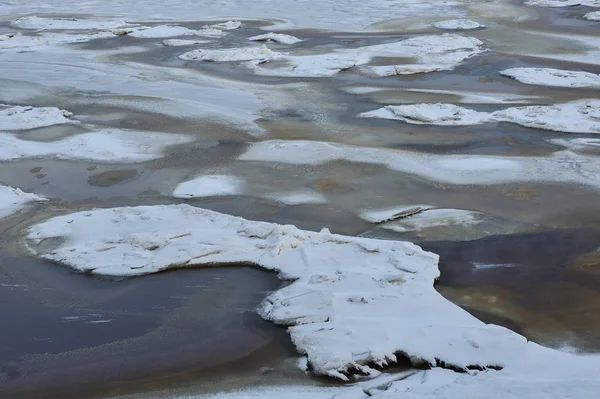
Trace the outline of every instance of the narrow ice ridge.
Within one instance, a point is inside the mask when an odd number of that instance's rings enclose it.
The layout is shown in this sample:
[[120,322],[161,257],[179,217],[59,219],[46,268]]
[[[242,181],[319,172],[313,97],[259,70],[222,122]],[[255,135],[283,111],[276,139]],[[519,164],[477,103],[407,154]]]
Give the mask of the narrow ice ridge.
[[591,21],[600,21],[600,11],[597,11],[593,12],[585,13],[584,18]]
[[464,19],[454,19],[452,20],[446,20],[434,23],[433,26],[439,29],[450,30],[471,30],[480,28],[484,28],[486,26],[472,20]]
[[[291,55],[287,53],[274,52],[265,46],[223,49],[200,49],[182,54],[180,58],[186,60],[214,61],[219,62],[248,61],[245,66],[252,69],[258,75],[287,77],[330,77],[341,71],[367,64],[374,57],[398,57],[415,58],[415,63],[403,65],[385,66],[401,73],[411,73],[426,72],[451,69],[465,60],[483,51],[481,47],[484,43],[475,38],[450,34],[417,36],[396,42],[350,49],[337,49],[329,53],[312,55]],[[279,62],[264,68],[264,63],[275,60]]]
[[279,33],[269,32],[269,33],[253,36],[247,39],[253,41],[260,41],[273,42],[283,44],[294,44],[302,41],[302,40],[294,36]]
[[463,185],[467,184],[488,185],[517,182],[543,182],[577,184],[600,190],[600,163],[597,157],[576,154],[570,151],[560,151],[546,157],[515,157],[503,156],[422,154],[403,150],[354,146],[327,142],[303,141],[270,140],[252,144],[246,152],[237,158],[243,161],[273,162],[302,165],[316,165],[336,161],[343,161],[382,165],[392,170],[416,175],[437,182]]
[[68,118],[72,116],[70,112],[53,107],[41,107],[19,106],[15,106],[3,109],[3,105],[0,105],[0,131],[5,130],[25,130],[72,122]]
[[9,161],[27,158],[53,157],[57,159],[74,160],[91,160],[101,162],[110,162],[131,163],[142,162],[160,158],[164,150],[171,145],[187,143],[195,140],[191,136],[162,133],[154,133],[130,131],[117,129],[106,129],[98,131],[79,134],[55,141],[47,142],[32,141],[20,139],[17,135],[6,133],[0,133],[0,161]]
[[26,208],[29,203],[37,201],[47,201],[44,197],[29,193],[26,193],[19,189],[6,186],[0,185],[0,218],[5,218],[15,213],[24,208]]
[[225,175],[209,175],[205,176],[201,176],[196,178],[179,184],[175,189],[172,196],[179,198],[192,198],[201,197],[222,196],[239,195],[243,193],[245,188],[245,183],[242,181],[234,177]]
[[451,104],[437,103],[438,104],[427,103],[391,106],[387,106],[371,111],[359,114],[358,117],[398,120],[412,124],[450,126],[462,126],[475,125],[490,122],[511,122],[527,127],[569,133],[600,133],[600,100],[592,99],[585,99],[556,105],[514,107],[494,112],[480,112]]
[[[407,356],[416,364],[443,365],[460,369],[502,367],[521,354],[527,345],[526,339],[502,327],[485,324],[443,298],[432,286],[438,275],[438,256],[424,251],[412,243],[333,235],[326,228],[318,233],[299,230],[293,226],[251,221],[185,205],[159,205],[90,210],[57,217],[31,227],[26,234],[29,249],[39,257],[67,265],[86,273],[117,276],[141,275],[175,268],[205,265],[253,264],[279,273],[279,278],[291,280],[291,284],[273,293],[261,304],[259,312],[265,319],[287,326],[292,340],[298,351],[307,357],[310,366],[315,373],[344,379],[356,372],[370,376],[378,375],[372,364],[383,366],[396,361],[398,353]],[[43,240],[62,238],[57,247],[48,250],[37,246]]]
[[595,88],[600,87],[600,75],[582,71],[573,71],[550,68],[512,68],[500,71],[500,74],[514,79],[520,82],[527,84],[546,86],[559,87],[586,88],[586,87]]

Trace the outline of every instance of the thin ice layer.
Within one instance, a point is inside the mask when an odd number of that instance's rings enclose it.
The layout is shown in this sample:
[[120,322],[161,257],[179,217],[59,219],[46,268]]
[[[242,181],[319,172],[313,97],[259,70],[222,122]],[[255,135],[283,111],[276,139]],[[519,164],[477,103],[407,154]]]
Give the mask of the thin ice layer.
[[36,201],[45,201],[46,199],[40,196],[33,194],[24,192],[17,188],[0,185],[0,218],[4,218],[13,214],[26,207],[30,203]]
[[485,26],[477,22],[471,20],[465,19],[455,19],[451,20],[446,20],[437,22],[432,25],[438,29],[453,30],[469,30],[481,28],[485,27]]
[[586,88],[600,87],[600,75],[583,71],[573,71],[550,68],[513,68],[500,71],[500,74],[514,79],[523,83],[535,85],[559,87]]
[[164,150],[169,146],[194,141],[191,136],[162,133],[155,133],[139,132],[116,129],[105,129],[99,131],[74,135],[57,141],[43,142],[24,140],[15,135],[6,133],[0,133],[0,161],[10,161],[19,159],[30,158],[52,157],[57,159],[78,160],[90,160],[102,162],[110,162],[131,163],[142,162],[160,158]]
[[55,107],[42,107],[16,106],[2,109],[0,104],[0,130],[24,130],[66,123],[72,122],[67,118],[72,117],[72,113]]
[[[271,294],[262,304],[259,311],[264,318],[287,327],[297,351],[307,356],[309,364],[316,373],[346,379],[347,374],[355,371],[373,376],[378,373],[369,365],[395,363],[398,354],[407,355],[414,363],[442,364],[458,368],[495,366],[502,367],[526,345],[526,340],[504,328],[483,323],[444,299],[432,286],[439,274],[437,255],[429,253],[410,243],[333,235],[326,229],[318,233],[299,230],[295,227],[247,220],[185,205],[160,205],[91,210],[56,217],[30,228],[27,233],[30,249],[42,258],[62,263],[88,273],[118,276],[141,275],[179,267],[241,263],[250,263],[279,273],[280,278],[292,280],[291,284]],[[38,244],[53,238],[62,238],[54,248]]]

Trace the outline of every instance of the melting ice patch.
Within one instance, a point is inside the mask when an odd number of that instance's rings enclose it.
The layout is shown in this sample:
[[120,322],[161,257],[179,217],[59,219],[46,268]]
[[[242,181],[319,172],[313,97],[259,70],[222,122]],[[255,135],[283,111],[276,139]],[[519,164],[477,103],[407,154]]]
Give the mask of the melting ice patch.
[[173,197],[184,198],[207,197],[213,196],[234,195],[238,195],[244,192],[245,183],[242,181],[234,177],[223,175],[209,175],[207,176],[201,176],[191,180],[182,183],[177,186],[173,193]]
[[446,126],[461,126],[474,125],[489,122],[511,122],[527,127],[569,133],[600,133],[600,100],[588,99],[586,100],[578,100],[567,103],[543,106],[532,106],[514,107],[494,112],[480,112],[451,104],[436,103],[438,104],[424,103],[407,105],[387,106],[371,111],[359,114],[358,117],[399,120],[410,124],[426,124]]
[[0,130],[24,130],[72,122],[68,118],[72,116],[71,112],[53,107],[41,107],[19,106],[4,108],[0,104]]
[[528,0],[524,3],[531,6],[550,7],[566,7],[579,6],[600,7],[600,0]]
[[585,13],[584,18],[591,21],[600,21],[600,11],[597,11],[593,12]]
[[30,202],[41,201],[45,201],[45,198],[31,193],[26,193],[19,189],[0,185],[0,218],[4,218],[13,214],[26,207]]
[[259,41],[272,42],[284,44],[293,44],[303,41],[296,37],[290,35],[271,32],[268,33],[254,36],[247,39],[253,41]]
[[397,171],[414,174],[433,181],[455,184],[470,184],[487,185],[514,182],[558,182],[584,185],[600,190],[600,163],[596,157],[581,155],[568,151],[561,151],[546,157],[512,157],[469,155],[452,155],[420,154],[415,152],[393,149],[362,147],[327,142],[272,140],[252,144],[246,152],[237,158],[243,161],[251,161],[274,162],[303,165],[316,165],[339,160],[359,163],[378,164]]
[[222,30],[210,28],[195,30],[180,26],[174,25],[161,25],[149,27],[147,26],[121,29],[112,32],[117,35],[126,35],[139,38],[166,38],[182,36],[192,36],[196,35],[203,36],[219,37],[224,34]]
[[450,30],[471,30],[485,27],[486,26],[472,20],[464,19],[454,19],[452,20],[446,20],[434,23],[433,26],[439,29]]
[[179,58],[185,60],[195,60],[217,62],[254,61],[265,62],[275,58],[281,57],[283,54],[278,52],[274,52],[264,45],[257,47],[219,49],[198,49],[180,55]]
[[589,87],[600,87],[600,75],[582,71],[576,71],[562,70],[551,68],[513,68],[500,71],[500,74],[514,79],[520,82],[528,84],[545,86],[562,87],[582,88]]
[[99,131],[74,135],[57,141],[43,142],[24,140],[15,135],[7,133],[0,133],[0,161],[9,161],[26,158],[52,157],[57,159],[74,160],[92,160],[100,162],[114,162],[131,163],[142,162],[160,158],[164,150],[169,146],[194,141],[191,136],[162,133],[153,133],[139,132],[116,129],[105,129]]
[[[416,363],[443,364],[461,369],[469,367],[503,367],[527,347],[526,339],[504,328],[483,323],[444,299],[432,286],[439,274],[437,255],[426,252],[411,243],[334,235],[325,229],[319,233],[300,230],[294,227],[247,220],[185,205],[160,205],[92,210],[56,217],[30,228],[27,233],[29,248],[40,257],[65,264],[79,270],[95,274],[123,276],[142,275],[172,268],[239,263],[250,263],[279,273],[280,278],[291,280],[291,284],[271,294],[260,306],[259,312],[265,319],[287,326],[293,343],[301,354],[306,355],[312,370],[318,374],[347,379],[347,374],[353,372],[374,376],[379,373],[369,364],[385,365],[397,361],[397,354],[402,353]],[[53,250],[37,249],[37,244],[45,240],[59,237],[63,239]]]
[[390,230],[401,233],[420,230],[442,226],[447,226],[464,225],[469,226],[478,224],[484,222],[484,214],[474,211],[455,209],[429,209],[409,216],[385,223],[380,227]]

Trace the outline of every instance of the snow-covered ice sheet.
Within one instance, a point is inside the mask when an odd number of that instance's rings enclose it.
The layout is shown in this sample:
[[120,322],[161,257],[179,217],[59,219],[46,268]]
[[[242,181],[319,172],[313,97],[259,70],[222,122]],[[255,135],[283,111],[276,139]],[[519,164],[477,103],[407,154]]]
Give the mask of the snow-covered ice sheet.
[[353,146],[328,142],[304,141],[269,140],[253,144],[246,152],[238,157],[239,160],[248,161],[276,162],[301,165],[316,165],[338,160],[360,163],[379,164],[393,170],[417,175],[429,180],[453,184],[467,184],[488,185],[515,182],[545,182],[579,184],[600,190],[600,162],[597,157],[592,157],[576,154],[570,151],[560,151],[546,157],[512,157],[473,155],[452,155],[420,154],[415,152],[402,150]]
[[446,20],[437,22],[432,25],[438,29],[453,30],[469,30],[482,28],[486,26],[474,21],[466,19],[455,19],[453,20]]
[[88,42],[92,40],[114,37],[113,32],[103,31],[99,31],[94,33],[82,33],[74,34],[47,32],[41,32],[35,35],[25,35],[18,33],[8,39],[0,40],[0,50],[9,50],[17,52],[30,51],[37,51],[47,49],[52,49],[59,45],[82,43]]
[[584,18],[591,21],[600,21],[600,11],[595,11],[593,12],[585,13]]
[[0,185],[0,218],[4,218],[13,214],[26,207],[30,202],[41,201],[45,201],[46,199],[40,196],[30,193],[26,193],[19,189],[6,186]]
[[248,38],[248,40],[253,41],[262,41],[279,43],[284,44],[294,44],[302,41],[302,40],[294,36],[279,33],[269,32],[269,33],[253,36]]
[[72,122],[68,118],[72,116],[70,112],[53,107],[42,107],[16,106],[5,108],[0,104],[0,131],[5,130],[24,130],[60,124],[68,123]]
[[208,43],[210,41],[204,40],[182,39],[167,39],[162,41],[163,45],[172,47],[185,46],[195,45]]
[[[141,275],[175,268],[208,265],[250,263],[279,273],[280,278],[292,280],[291,284],[269,295],[258,310],[265,319],[287,326],[292,340],[298,351],[307,357],[313,372],[343,379],[353,372],[374,376],[379,373],[368,364],[384,365],[397,361],[397,354],[407,355],[415,364],[445,365],[463,369],[470,367],[503,367],[526,347],[526,339],[499,326],[486,325],[444,299],[432,286],[438,276],[437,257],[410,243],[333,235],[326,229],[318,233],[299,230],[294,227],[251,221],[185,205],[161,205],[90,210],[57,217],[31,227],[26,234],[29,248],[40,257],[65,264],[88,273],[121,276]],[[52,238],[63,238],[54,248],[38,244]]]
[[451,104],[444,104],[442,103],[432,104],[423,103],[419,104],[388,106],[372,111],[359,114],[359,117],[398,120],[412,124],[422,124],[446,126],[460,126],[475,125],[491,121],[493,120],[492,114],[485,112],[479,112]]
[[[289,77],[330,77],[343,70],[367,64],[373,57],[399,57],[414,58],[416,62],[403,65],[385,66],[393,69],[395,74],[407,74],[451,69],[467,59],[483,51],[481,47],[484,43],[475,38],[459,36],[454,34],[443,34],[441,35],[427,35],[412,37],[401,41],[351,49],[337,49],[327,53],[311,55],[295,55],[284,53],[274,52],[266,46],[222,49],[199,49],[184,54],[179,57],[185,60],[194,60],[224,62],[237,61],[251,61],[244,64],[259,75]],[[264,63],[274,60],[280,61],[277,65],[270,64],[265,68]],[[388,72],[379,72],[380,67],[372,70],[382,75]]]
[[563,70],[551,68],[513,68],[500,71],[500,74],[514,79],[520,82],[528,84],[546,86],[579,88],[592,87],[600,87],[600,75],[588,72],[578,71]]
[[196,178],[179,184],[175,189],[172,196],[179,198],[187,198],[204,197],[230,195],[238,195],[244,192],[245,183],[242,181],[234,177],[225,175],[209,175],[205,176],[201,176]]
[[74,135],[55,141],[43,142],[24,140],[13,134],[5,133],[0,133],[0,161],[9,161],[28,158],[52,157],[58,159],[81,160],[91,160],[101,162],[110,162],[131,163],[142,162],[160,158],[164,150],[171,145],[186,143],[195,140],[191,136],[162,133],[154,133],[131,131],[116,129],[104,129],[104,130]]
[[222,36],[224,34],[222,30],[210,28],[198,30],[190,29],[182,26],[172,25],[160,25],[148,27],[149,26],[126,28],[112,32],[118,35],[122,35],[126,34],[129,36],[140,38],[166,38],[184,36],[192,36],[197,35],[201,36],[218,37]]
[[371,111],[359,114],[358,117],[397,120],[413,124],[451,126],[462,126],[475,125],[490,122],[506,122],[515,123],[527,127],[569,133],[600,133],[600,100],[592,99],[585,99],[559,104],[540,106],[532,106],[513,107],[493,112],[480,112],[451,104],[437,103],[425,103],[405,105],[387,106]]
[[59,17],[41,16],[37,16],[27,16],[18,18],[11,22],[11,25],[24,29],[47,30],[110,30],[130,26],[134,26],[121,19],[92,18]]

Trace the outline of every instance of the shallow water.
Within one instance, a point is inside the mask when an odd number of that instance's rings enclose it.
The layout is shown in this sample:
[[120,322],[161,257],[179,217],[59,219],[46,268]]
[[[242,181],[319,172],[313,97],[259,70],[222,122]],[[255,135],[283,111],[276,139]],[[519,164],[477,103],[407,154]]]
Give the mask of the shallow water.
[[[267,21],[244,21],[244,27],[201,46],[167,47],[159,40],[122,36],[73,45],[54,53],[0,52],[0,102],[68,108],[78,123],[18,132],[23,139],[45,142],[104,128],[186,134],[196,141],[167,149],[161,159],[143,163],[109,163],[47,159],[24,159],[0,164],[0,182],[51,198],[0,224],[0,317],[8,327],[0,329],[0,340],[12,343],[0,347],[0,395],[15,397],[105,397],[110,396],[157,397],[206,392],[260,384],[328,383],[307,378],[296,366],[296,355],[284,330],[259,319],[253,308],[280,283],[274,274],[247,268],[181,270],[137,279],[115,281],[76,274],[63,267],[29,258],[18,243],[26,226],[57,214],[96,207],[184,203],[251,219],[290,224],[313,231],[326,227],[335,233],[414,241],[441,255],[439,292],[481,319],[511,328],[542,344],[565,350],[599,352],[598,326],[600,222],[598,192],[586,187],[540,182],[493,185],[455,185],[436,182],[369,163],[334,161],[315,166],[236,160],[254,142],[265,139],[314,140],[435,154],[474,154],[514,157],[548,156],[560,149],[548,139],[586,137],[498,123],[464,127],[416,126],[393,121],[356,118],[357,114],[391,104],[426,102],[450,102],[485,112],[518,105],[560,103],[582,98],[600,98],[598,90],[541,87],[523,84],[497,74],[500,69],[526,66],[564,68],[600,73],[600,62],[584,64],[548,58],[584,51],[580,43],[543,37],[535,32],[597,35],[597,26],[580,18],[587,10],[581,6],[558,9],[523,7],[519,1],[498,5],[475,2],[457,10],[485,23],[487,28],[458,34],[480,38],[489,49],[449,71],[374,79],[354,67],[329,78],[285,78],[257,76],[237,63],[209,63],[179,60],[178,55],[196,48],[246,47]],[[396,41],[415,35],[441,33],[428,25],[440,19],[430,15],[407,20],[392,14],[368,31],[335,33],[306,28],[288,32],[305,40],[291,46],[267,44],[272,50],[311,54]],[[471,226],[446,226],[396,233],[360,219],[360,211],[412,204],[473,210],[485,213],[485,222]],[[177,184],[203,174],[229,174],[247,183],[240,195],[182,200],[170,196]],[[283,205],[274,196],[299,189],[312,190],[327,199],[325,204]],[[538,18],[525,24],[512,19],[524,14]],[[182,23],[195,30],[212,21]],[[495,103],[473,100],[473,95],[493,97]],[[371,64],[388,64],[391,58],[375,58]],[[500,103],[507,94],[521,97]],[[20,31],[1,24],[0,31]]]

